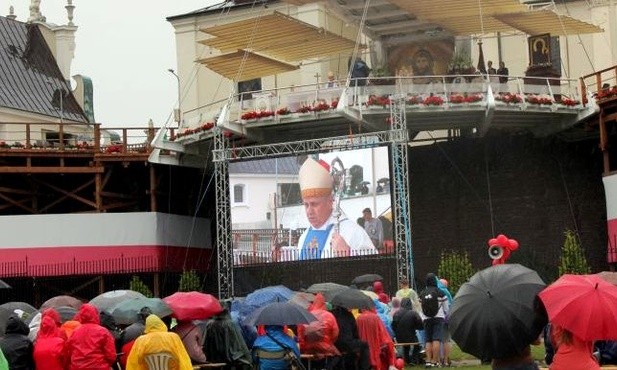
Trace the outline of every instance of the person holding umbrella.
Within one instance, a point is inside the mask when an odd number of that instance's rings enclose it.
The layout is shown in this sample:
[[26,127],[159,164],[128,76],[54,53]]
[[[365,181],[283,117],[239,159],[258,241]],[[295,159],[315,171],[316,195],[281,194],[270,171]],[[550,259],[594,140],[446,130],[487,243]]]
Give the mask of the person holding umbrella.
[[[253,344],[253,359],[258,366],[258,370],[285,370],[289,369],[289,361],[285,358],[266,358],[269,356],[263,354],[285,351],[290,351],[299,359],[301,355],[300,351],[295,341],[284,332],[284,327],[280,325],[265,325],[265,334],[258,337]],[[257,355],[261,352],[262,356]]]
[[597,360],[593,355],[593,342],[582,340],[568,330],[558,325],[551,325],[551,342],[556,346],[556,351],[549,369],[554,370],[599,370],[600,366]]
[[53,318],[49,315],[45,315],[42,319],[36,341],[34,344],[33,358],[37,369],[56,370],[64,370],[66,363],[63,350],[65,343],[65,338],[58,335],[58,328]]
[[206,363],[206,356],[203,351],[203,335],[202,330],[195,325],[192,320],[177,320],[177,325],[171,330],[179,335],[191,359],[194,364],[201,364]]

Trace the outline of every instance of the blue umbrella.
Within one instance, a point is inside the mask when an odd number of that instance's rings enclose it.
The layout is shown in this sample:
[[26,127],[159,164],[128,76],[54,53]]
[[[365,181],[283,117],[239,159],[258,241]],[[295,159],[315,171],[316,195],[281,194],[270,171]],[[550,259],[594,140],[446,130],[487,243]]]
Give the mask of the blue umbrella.
[[243,316],[247,316],[256,309],[273,302],[286,302],[293,298],[296,293],[283,285],[278,285],[276,286],[272,286],[259,289],[247,295],[241,307],[240,312]]

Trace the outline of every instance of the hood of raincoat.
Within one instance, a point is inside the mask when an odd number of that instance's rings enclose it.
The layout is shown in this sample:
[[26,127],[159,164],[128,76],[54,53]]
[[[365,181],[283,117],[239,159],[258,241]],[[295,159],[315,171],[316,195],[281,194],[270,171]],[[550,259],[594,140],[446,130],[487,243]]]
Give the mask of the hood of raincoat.
[[83,304],[80,309],[75,318],[75,320],[80,322],[82,324],[92,323],[93,324],[100,324],[100,319],[98,309],[94,306],[90,304]]
[[53,319],[49,316],[43,316],[41,322],[37,337],[38,338],[42,338],[57,337],[58,328],[57,328],[56,324]]
[[412,303],[410,298],[403,298],[401,301],[400,306],[401,308],[406,309],[412,310],[413,308]]
[[380,281],[375,281],[373,284],[373,292],[378,293],[376,294],[383,293],[384,291],[383,283]]
[[327,310],[327,308],[324,296],[320,293],[318,293],[317,295],[316,293],[314,300],[311,304],[308,309],[309,311],[320,310]]
[[395,309],[401,307],[401,299],[397,297],[394,297],[391,301],[392,309]]
[[426,276],[426,280],[425,282],[427,287],[430,286],[437,287],[437,279],[435,274],[433,273],[428,273]]
[[27,324],[16,314],[11,314],[7,321],[5,332],[7,334],[19,334],[28,335],[30,330]]
[[167,327],[163,321],[157,316],[153,314],[151,314],[146,318],[145,327],[144,333],[146,334],[154,332],[168,332]]
[[44,310],[42,314],[42,317],[49,317],[54,321],[57,326],[59,326],[62,324],[62,320],[60,315],[57,310],[53,308],[49,308],[45,310]]

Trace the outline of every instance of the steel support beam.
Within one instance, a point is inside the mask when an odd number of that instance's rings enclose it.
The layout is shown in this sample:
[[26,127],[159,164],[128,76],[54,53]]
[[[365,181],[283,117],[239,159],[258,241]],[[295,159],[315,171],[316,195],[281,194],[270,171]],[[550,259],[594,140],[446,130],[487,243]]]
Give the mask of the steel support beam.
[[[230,195],[228,165],[228,161],[217,161],[215,164],[215,185],[216,207],[216,230],[217,240],[216,244],[217,252],[218,284],[218,295],[220,299],[232,298],[234,294],[233,269],[233,248],[231,234],[231,218],[229,193]],[[228,140],[221,129],[216,128],[217,131],[214,137],[214,145],[215,151],[226,152],[228,145]]]
[[[404,279],[408,281],[412,287],[416,288],[415,286],[411,232],[409,197],[409,185],[407,151],[407,141],[403,142],[393,142],[390,144],[391,158],[391,172],[393,176],[392,186],[393,196],[393,215],[394,237],[397,260],[397,279],[399,283]],[[391,96],[392,103],[390,107],[392,130],[406,130],[405,96]]]

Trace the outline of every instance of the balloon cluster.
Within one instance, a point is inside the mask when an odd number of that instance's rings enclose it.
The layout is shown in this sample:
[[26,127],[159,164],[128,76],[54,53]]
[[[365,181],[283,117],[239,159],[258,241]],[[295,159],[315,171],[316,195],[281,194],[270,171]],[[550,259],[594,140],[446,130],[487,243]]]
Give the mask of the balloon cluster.
[[495,238],[493,238],[488,241],[488,253],[490,258],[493,259],[492,266],[506,263],[511,253],[519,248],[519,243],[513,239],[509,239],[506,235],[500,234]]

